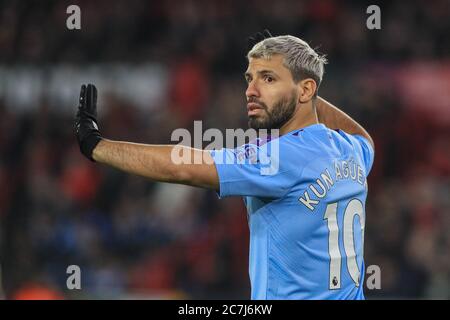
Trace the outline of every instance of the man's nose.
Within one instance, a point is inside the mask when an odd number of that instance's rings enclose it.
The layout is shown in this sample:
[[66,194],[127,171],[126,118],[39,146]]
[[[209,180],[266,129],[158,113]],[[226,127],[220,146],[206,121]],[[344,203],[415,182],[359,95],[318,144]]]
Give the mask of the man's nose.
[[246,93],[246,97],[248,98],[254,96],[259,97],[259,91],[256,85],[256,83],[255,81],[250,81],[247,87]]

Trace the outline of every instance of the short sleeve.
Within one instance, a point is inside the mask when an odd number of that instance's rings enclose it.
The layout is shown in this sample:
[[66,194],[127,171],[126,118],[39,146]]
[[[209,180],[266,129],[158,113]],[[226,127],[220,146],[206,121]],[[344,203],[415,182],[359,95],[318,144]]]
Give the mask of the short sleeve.
[[373,165],[374,159],[374,150],[372,146],[367,139],[362,136],[358,135],[353,135],[353,136],[358,142],[361,147],[361,152],[365,167],[366,171],[367,176],[368,175]]
[[[249,196],[273,198],[279,198],[286,194],[292,187],[296,183],[299,170],[292,165],[292,161],[284,157],[283,150],[272,143],[268,143],[262,146],[254,144],[247,144],[235,149],[228,149],[214,150],[210,151],[218,173],[220,186],[219,197],[238,196]],[[284,161],[280,161],[283,157]]]

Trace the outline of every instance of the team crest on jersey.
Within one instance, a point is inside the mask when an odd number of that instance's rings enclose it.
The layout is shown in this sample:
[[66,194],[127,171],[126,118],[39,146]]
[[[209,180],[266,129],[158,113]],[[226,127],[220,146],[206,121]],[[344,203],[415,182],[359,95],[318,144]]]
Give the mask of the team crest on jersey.
[[246,163],[255,164],[258,162],[257,151],[257,146],[253,145],[245,145],[237,151],[236,156],[239,164],[240,163]]

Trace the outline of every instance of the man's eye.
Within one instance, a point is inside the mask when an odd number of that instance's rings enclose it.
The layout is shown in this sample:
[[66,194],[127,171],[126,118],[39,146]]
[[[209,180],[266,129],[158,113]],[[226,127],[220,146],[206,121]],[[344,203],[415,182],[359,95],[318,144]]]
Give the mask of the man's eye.
[[266,76],[264,77],[264,81],[265,81],[269,83],[273,82],[274,80],[274,78],[270,76]]

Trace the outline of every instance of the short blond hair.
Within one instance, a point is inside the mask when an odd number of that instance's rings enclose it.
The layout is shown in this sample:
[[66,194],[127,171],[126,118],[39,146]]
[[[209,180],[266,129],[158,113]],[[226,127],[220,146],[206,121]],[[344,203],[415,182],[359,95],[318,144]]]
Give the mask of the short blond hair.
[[297,82],[306,78],[311,78],[316,82],[317,88],[315,94],[316,96],[320,83],[322,82],[324,71],[324,65],[327,64],[327,60],[324,55],[319,55],[316,51],[309,46],[308,43],[301,39],[290,35],[282,35],[284,36],[279,36],[267,38],[260,42],[254,45],[247,55],[247,59],[254,58],[259,58],[270,59],[273,55],[280,54],[284,56],[284,65],[290,70],[295,82]]

